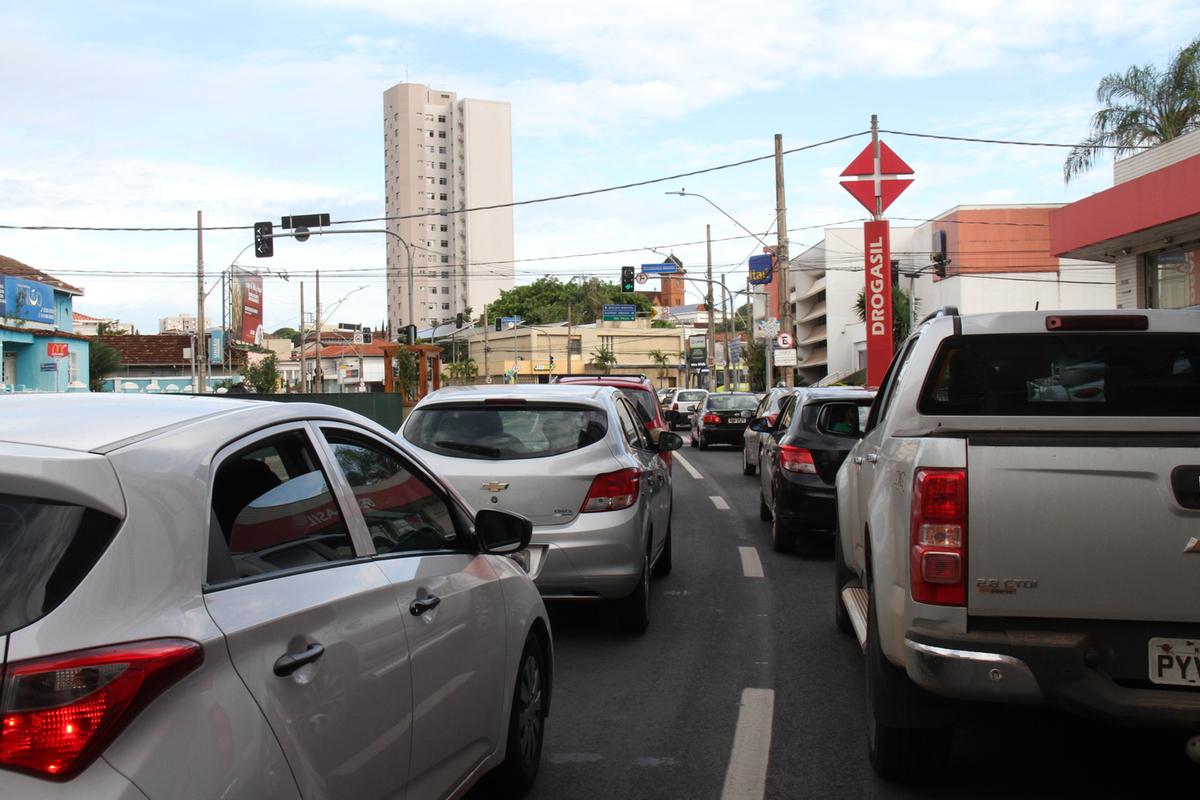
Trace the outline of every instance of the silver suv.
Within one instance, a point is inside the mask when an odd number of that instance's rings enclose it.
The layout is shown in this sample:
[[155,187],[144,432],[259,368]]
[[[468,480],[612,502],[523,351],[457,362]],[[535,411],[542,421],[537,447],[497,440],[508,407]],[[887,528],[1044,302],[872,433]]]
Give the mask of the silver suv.
[[663,431],[655,445],[630,400],[614,387],[559,384],[545,385],[444,388],[429,395],[416,406],[400,430],[401,438],[424,451],[424,458],[476,508],[515,511],[533,522],[532,542],[524,556],[530,574],[545,598],[614,600],[623,626],[638,633],[646,628],[649,620],[649,580],[652,572],[662,575],[671,569],[671,474],[661,455],[682,445],[679,435]]

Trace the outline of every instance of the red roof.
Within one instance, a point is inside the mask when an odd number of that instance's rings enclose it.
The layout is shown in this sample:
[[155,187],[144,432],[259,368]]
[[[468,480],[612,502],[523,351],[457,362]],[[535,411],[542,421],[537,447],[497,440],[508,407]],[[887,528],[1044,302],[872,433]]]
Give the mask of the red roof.
[[70,285],[35,268],[11,258],[0,255],[0,274],[22,277],[44,283],[71,294],[82,295],[84,290]]
[[75,311],[72,312],[73,321],[78,322],[96,322],[105,321],[101,318],[97,318]]
[[[190,334],[126,334],[122,335],[106,335],[95,337],[102,343],[118,351],[124,365],[190,366],[191,361],[183,356],[184,349],[192,347]],[[244,357],[241,350],[231,350],[231,360],[235,363],[244,363]]]

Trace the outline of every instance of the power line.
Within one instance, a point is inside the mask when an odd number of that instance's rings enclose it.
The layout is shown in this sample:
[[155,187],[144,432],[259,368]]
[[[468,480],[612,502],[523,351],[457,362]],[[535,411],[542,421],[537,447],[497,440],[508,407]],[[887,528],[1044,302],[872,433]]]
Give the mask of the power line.
[[[1073,144],[994,139],[920,133],[881,129],[879,133],[919,138],[976,143],[1057,148],[1075,148],[1081,145]],[[1140,145],[1131,147],[1122,145],[1088,145],[1092,148],[1099,149],[1126,150],[1131,149],[1149,149],[1150,145]]]

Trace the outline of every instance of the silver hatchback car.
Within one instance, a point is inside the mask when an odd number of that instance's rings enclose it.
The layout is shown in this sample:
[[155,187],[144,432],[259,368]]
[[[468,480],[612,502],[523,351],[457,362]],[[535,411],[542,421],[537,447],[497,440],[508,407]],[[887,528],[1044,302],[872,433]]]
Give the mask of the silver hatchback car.
[[504,552],[526,547],[532,526],[514,514],[470,513],[460,498],[385,430],[361,417],[329,406],[245,401],[227,398],[100,395],[0,396],[0,798],[156,799],[458,797],[489,770],[505,790],[526,788],[537,773],[551,684],[552,646],[544,605],[530,579]]
[[546,599],[615,599],[620,619],[629,631],[644,631],[649,622],[649,582],[651,573],[664,574],[671,569],[671,473],[660,454],[681,447],[682,438],[666,431],[653,443],[634,406],[617,388],[589,385],[552,385],[444,387],[420,401],[401,427],[400,437],[424,451],[424,457],[475,509],[507,509],[533,521],[533,540],[526,554],[529,572]]

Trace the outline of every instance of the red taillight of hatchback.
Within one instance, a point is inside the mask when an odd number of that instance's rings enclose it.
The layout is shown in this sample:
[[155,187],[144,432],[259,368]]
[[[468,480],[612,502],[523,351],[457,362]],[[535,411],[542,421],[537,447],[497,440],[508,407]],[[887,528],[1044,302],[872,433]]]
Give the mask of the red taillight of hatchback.
[[962,469],[917,469],[914,479],[911,520],[910,582],[913,601],[935,605],[962,606],[966,604],[966,554],[967,514],[966,471]]
[[809,474],[816,474],[817,470],[811,452],[807,449],[789,445],[783,445],[779,448],[780,466],[783,470],[791,472]]
[[0,710],[0,767],[26,771],[46,779],[65,780],[83,771],[148,703],[203,662],[202,646],[185,639],[163,639],[122,644],[13,663],[6,666]]
[[638,499],[640,470],[630,468],[597,475],[594,479],[581,508],[581,513],[612,511],[631,507]]
[[721,420],[718,415],[709,413],[702,416],[702,420],[704,424],[720,424]]

